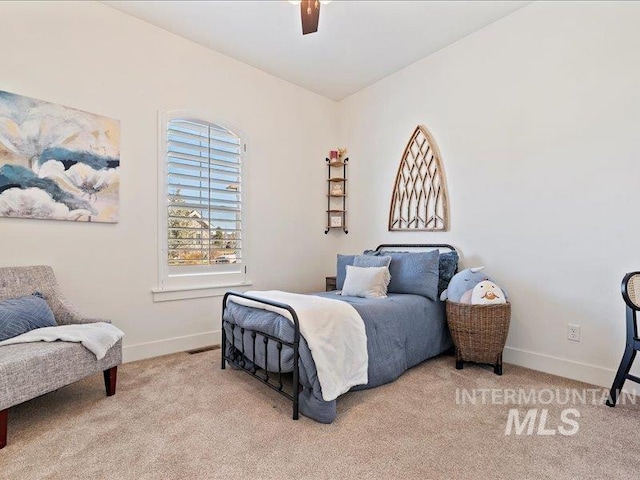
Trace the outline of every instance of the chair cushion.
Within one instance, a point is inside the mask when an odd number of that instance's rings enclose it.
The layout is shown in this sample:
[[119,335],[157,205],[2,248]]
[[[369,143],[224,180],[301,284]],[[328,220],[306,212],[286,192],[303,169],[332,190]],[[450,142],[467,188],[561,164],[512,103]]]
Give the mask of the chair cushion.
[[92,353],[79,343],[64,342],[60,341],[52,342],[38,342],[22,344],[0,346],[0,411],[70,384],[81,379],[121,364],[122,360],[122,341],[120,340],[107,353],[105,357],[98,361]]
[[17,298],[0,301],[0,342],[38,328],[56,326],[53,312],[45,300],[39,294],[35,294]]

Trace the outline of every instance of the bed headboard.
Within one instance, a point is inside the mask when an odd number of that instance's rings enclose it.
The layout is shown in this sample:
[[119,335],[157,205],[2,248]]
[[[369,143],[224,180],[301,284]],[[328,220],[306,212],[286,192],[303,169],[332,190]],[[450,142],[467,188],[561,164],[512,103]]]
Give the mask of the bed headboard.
[[408,249],[431,250],[437,249],[441,252],[454,251],[458,252],[455,247],[451,245],[447,244],[381,244],[376,247],[375,251],[381,252],[386,250],[399,249],[397,248]]

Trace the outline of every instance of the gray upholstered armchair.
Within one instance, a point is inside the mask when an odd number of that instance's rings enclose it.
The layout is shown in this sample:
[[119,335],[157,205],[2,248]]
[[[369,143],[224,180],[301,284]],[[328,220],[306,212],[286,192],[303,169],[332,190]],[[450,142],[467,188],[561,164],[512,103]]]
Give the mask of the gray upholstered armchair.
[[[0,346],[0,449],[6,445],[8,416],[10,407],[70,384],[90,375],[103,372],[107,396],[114,395],[116,389],[117,367],[122,362],[122,345],[120,341],[109,350],[104,358],[99,360],[80,343],[58,342],[39,342]],[[10,267],[0,268],[0,300],[30,295],[37,291],[43,296],[53,311],[56,321],[59,325],[79,323],[88,323],[105,320],[84,318],[66,303],[60,293],[52,268],[47,266],[36,266],[32,267]]]

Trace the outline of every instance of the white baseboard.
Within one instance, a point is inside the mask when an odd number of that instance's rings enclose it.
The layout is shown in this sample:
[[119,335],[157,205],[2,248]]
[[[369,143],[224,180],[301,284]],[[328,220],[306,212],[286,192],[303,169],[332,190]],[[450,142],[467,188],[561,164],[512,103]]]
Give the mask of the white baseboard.
[[[610,387],[616,372],[615,370],[553,356],[506,346],[504,350],[504,362],[539,371],[588,383],[603,387]],[[198,334],[127,346],[123,346],[123,359],[124,363],[201,348],[212,345],[219,345],[221,341],[221,330]],[[625,390],[640,393],[637,389],[630,388],[628,384]]]
[[504,354],[504,362],[548,373],[596,385],[609,388],[614,378],[616,371],[599,366],[574,361],[539,353],[519,349],[511,347],[505,347]]
[[221,331],[212,331],[204,333],[144,343],[133,345],[123,346],[123,362],[125,363],[180,352],[201,348],[212,345],[219,345],[221,342]]

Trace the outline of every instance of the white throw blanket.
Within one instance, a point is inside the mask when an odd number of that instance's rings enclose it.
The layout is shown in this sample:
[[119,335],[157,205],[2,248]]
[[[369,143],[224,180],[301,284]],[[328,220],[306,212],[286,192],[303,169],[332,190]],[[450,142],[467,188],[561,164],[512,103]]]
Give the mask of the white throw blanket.
[[[363,320],[353,306],[345,302],[316,296],[290,293],[279,291],[249,291],[247,295],[289,305],[294,309],[298,317],[301,334],[307,342],[315,364],[324,401],[332,401],[355,385],[365,385],[368,381],[368,362],[367,339]],[[233,296],[228,299],[242,305],[272,311],[281,315],[293,322],[291,314],[286,310]]]
[[122,331],[109,323],[101,322],[94,323],[62,325],[51,327],[38,328],[12,338],[0,342],[0,346],[14,344],[37,342],[42,341],[47,342],[62,341],[80,343],[94,354],[98,360],[102,359],[106,354],[124,335]]

